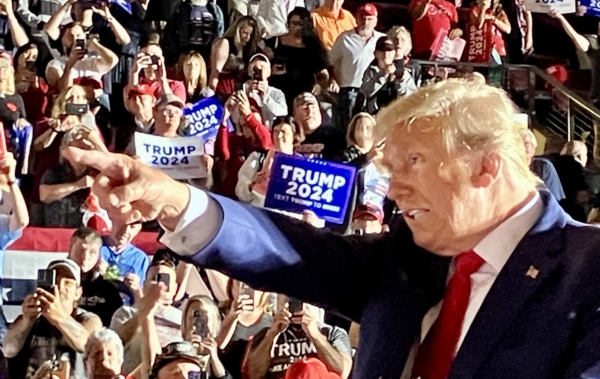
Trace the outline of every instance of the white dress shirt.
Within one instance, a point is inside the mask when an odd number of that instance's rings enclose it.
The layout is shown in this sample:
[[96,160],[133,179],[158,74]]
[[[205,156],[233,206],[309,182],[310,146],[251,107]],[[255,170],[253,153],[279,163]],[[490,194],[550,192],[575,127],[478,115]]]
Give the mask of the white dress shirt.
[[[484,300],[500,272],[518,244],[537,221],[543,212],[543,205],[540,195],[536,192],[535,196],[515,214],[501,224],[480,241],[473,249],[485,262],[478,271],[471,275],[471,291],[469,303],[463,321],[461,333],[456,349],[458,351]],[[437,318],[441,309],[442,301],[426,314],[422,324],[422,341]],[[450,277],[454,270],[452,265]]]
[[305,7],[305,0],[262,0],[259,4],[257,15],[257,20],[260,28],[266,32],[268,38],[284,35],[288,32],[287,23],[287,17],[292,10],[297,7]]

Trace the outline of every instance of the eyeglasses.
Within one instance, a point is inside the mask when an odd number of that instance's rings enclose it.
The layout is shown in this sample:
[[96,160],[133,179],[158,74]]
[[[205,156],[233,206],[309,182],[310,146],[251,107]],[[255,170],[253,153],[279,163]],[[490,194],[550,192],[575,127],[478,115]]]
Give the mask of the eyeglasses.
[[180,110],[170,110],[166,109],[162,111],[162,115],[166,117],[178,117],[182,115],[184,113]]

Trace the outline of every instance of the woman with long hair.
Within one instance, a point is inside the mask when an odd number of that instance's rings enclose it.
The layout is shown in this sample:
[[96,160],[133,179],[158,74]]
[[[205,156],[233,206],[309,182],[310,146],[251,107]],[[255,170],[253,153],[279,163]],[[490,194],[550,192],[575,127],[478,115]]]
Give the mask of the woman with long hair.
[[218,39],[214,44],[211,51],[211,66],[209,82],[209,87],[218,94],[228,98],[236,89],[237,85],[244,81],[244,75],[250,58],[257,52],[260,39],[260,32],[256,20],[250,16],[244,16],[237,20],[225,33],[222,38]]
[[42,120],[49,109],[50,99],[48,92],[49,88],[45,80],[37,75],[38,57],[38,47],[33,43],[28,43],[17,50],[14,56],[13,63],[15,74],[15,87],[17,92],[23,99],[28,121],[34,124]]
[[266,46],[263,51],[271,60],[273,67],[272,74],[269,80],[270,85],[283,91],[288,102],[289,109],[291,109],[293,99],[302,92],[311,92],[316,83],[326,83],[328,78],[327,69],[327,57],[325,49],[318,37],[309,11],[304,8],[296,7],[288,16],[288,33],[278,37],[271,38],[265,42]]
[[[39,204],[39,184],[43,174],[50,168],[58,163],[60,155],[60,144],[64,134],[76,125],[81,124],[86,125],[96,132],[90,134],[89,139],[95,148],[102,151],[106,150],[98,129],[96,126],[94,116],[89,110],[79,115],[69,115],[67,108],[68,104],[80,106],[84,109],[89,106],[87,93],[84,87],[78,85],[74,85],[63,90],[59,95],[55,101],[51,113],[51,117],[37,123],[34,128],[34,138],[33,147],[36,154],[36,166],[34,169],[34,190],[32,194],[32,198],[34,205]],[[41,220],[32,218],[32,224],[36,225]],[[37,215],[37,213],[32,211],[32,215]]]
[[207,68],[204,58],[197,52],[191,51],[181,55],[178,62],[177,67],[180,80],[184,83],[186,90],[186,104],[191,104],[195,103],[203,98],[214,95],[214,91],[207,87],[208,78],[207,77]]
[[276,299],[273,294],[255,290],[238,280],[230,279],[227,286],[227,292],[230,303],[225,316],[221,325],[221,331],[216,339],[221,351],[221,359],[228,372],[235,378],[241,378],[241,366],[248,342],[252,337],[271,325],[274,308]]
[[362,112],[355,115],[349,123],[346,136],[347,146],[340,155],[337,160],[346,163],[361,167],[368,163],[373,156],[375,149],[373,149],[374,143],[374,131],[376,124],[375,118],[367,112]]
[[[497,60],[503,61],[506,60],[507,53],[505,43],[503,38],[503,34],[510,34],[511,30],[511,25],[507,16],[500,3],[500,0],[476,0],[473,4],[470,10],[469,17],[470,23],[478,29],[482,29],[487,22],[490,26],[488,32],[492,34],[493,48],[491,58],[497,61],[495,63],[502,63]],[[482,36],[486,39],[491,38],[488,36]],[[493,57],[497,54],[498,58]]]

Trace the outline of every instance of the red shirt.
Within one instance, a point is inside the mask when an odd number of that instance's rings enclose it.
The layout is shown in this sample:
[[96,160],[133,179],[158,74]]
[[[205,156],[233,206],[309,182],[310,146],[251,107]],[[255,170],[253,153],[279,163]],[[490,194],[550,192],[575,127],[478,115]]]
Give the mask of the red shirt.
[[[505,43],[503,39],[502,32],[494,25],[492,21],[485,21],[490,23],[491,27],[491,31],[493,34],[493,47],[498,53],[502,57],[506,56],[507,54],[505,46]],[[473,19],[478,18],[480,13],[480,7],[475,6],[470,9],[470,14],[471,12],[470,18]],[[491,9],[487,9],[485,14],[493,14]],[[496,16],[500,16],[499,14]]]
[[25,110],[27,115],[27,119],[33,126],[38,122],[42,121],[49,111],[48,107],[49,103],[48,86],[42,78],[39,78],[39,88],[34,88],[33,86],[29,86],[27,90],[23,92],[19,92],[24,102]]
[[[184,103],[187,97],[187,92],[183,83],[183,82],[175,80],[168,79],[169,86],[174,94],[180,98]],[[155,97],[158,101],[162,95],[161,85],[159,80],[150,81],[144,78],[140,80],[140,83],[144,83],[150,85]]]
[[[454,5],[448,1],[442,0],[432,0],[426,9],[425,14],[421,19],[413,19],[413,52],[415,55],[422,54],[429,52],[439,31],[442,30],[451,31],[452,25],[458,22],[458,16]],[[420,4],[427,0],[412,0],[409,6],[409,12],[411,12]]]
[[215,192],[236,200],[235,189],[238,179],[238,172],[242,166],[246,158],[254,151],[266,151],[272,147],[271,131],[263,124],[251,113],[246,120],[247,127],[254,132],[254,139],[243,135],[234,134],[230,134],[227,126],[221,126],[218,132],[215,144],[215,157],[220,159],[225,165],[224,175],[221,179],[220,183],[215,183]]

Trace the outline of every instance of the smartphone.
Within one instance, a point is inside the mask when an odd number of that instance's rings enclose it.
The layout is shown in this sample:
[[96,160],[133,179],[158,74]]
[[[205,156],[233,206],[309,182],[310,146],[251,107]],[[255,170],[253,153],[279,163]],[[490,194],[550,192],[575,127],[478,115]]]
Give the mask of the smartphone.
[[87,104],[81,104],[67,103],[65,107],[66,113],[67,115],[71,115],[80,116],[87,114],[89,110],[89,105]]
[[170,281],[170,275],[165,273],[158,273],[155,277],[155,281],[158,283],[164,283],[166,286],[167,290],[169,289]]
[[85,51],[87,51],[86,44],[86,40],[84,39],[77,39],[73,42],[75,43],[75,48],[81,49]]
[[289,298],[288,302],[289,308],[289,312],[293,314],[301,312],[303,309],[303,302],[297,299],[293,298]]
[[36,73],[37,70],[36,63],[35,61],[26,61],[25,65],[25,69],[28,71],[35,73]]
[[198,371],[191,371],[189,372],[188,373],[188,379],[203,379],[202,377],[202,373]]
[[153,65],[157,65],[158,67],[160,59],[159,57],[155,55],[151,55],[150,57],[152,66]]
[[241,290],[241,294],[244,295],[248,295],[252,300],[254,297],[254,289],[243,283],[242,282]]
[[198,336],[202,338],[206,338],[209,336],[208,323],[208,316],[205,310],[195,310],[193,313],[193,320],[194,330],[193,334]]
[[53,292],[56,284],[56,271],[52,269],[39,269],[38,272],[37,283],[37,287],[42,289],[48,292]]
[[262,71],[260,68],[255,66],[253,70],[252,80],[261,81],[262,81],[263,78]]

